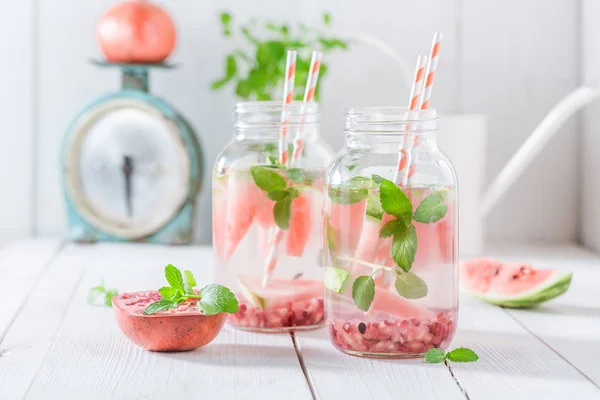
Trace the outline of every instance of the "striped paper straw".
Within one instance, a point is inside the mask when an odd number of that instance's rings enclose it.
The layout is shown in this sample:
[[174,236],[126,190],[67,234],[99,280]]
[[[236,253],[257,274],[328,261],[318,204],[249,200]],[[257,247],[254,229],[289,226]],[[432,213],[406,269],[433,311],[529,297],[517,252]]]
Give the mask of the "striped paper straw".
[[279,162],[283,165],[287,164],[288,157],[287,140],[286,138],[288,130],[287,111],[286,112],[287,107],[293,100],[297,52],[293,50],[288,50],[286,62],[286,73],[284,85],[283,100],[282,123],[279,144]]
[[[423,86],[425,73],[425,69],[427,62],[427,56],[423,55],[419,55],[417,59],[414,78],[410,93],[408,107],[409,110],[414,110],[418,108],[420,96]],[[407,146],[405,142],[400,147],[397,167],[393,182],[399,183],[405,179],[410,162],[409,158],[411,153],[406,149],[411,147]],[[405,130],[410,129],[408,125],[405,126]],[[410,118],[410,112],[405,115]],[[408,141],[405,137],[403,142]]]
[[[275,232],[269,245],[269,251],[265,268],[263,280],[263,287],[267,286],[276,267],[278,260],[279,246],[284,236],[284,232],[275,226]],[[313,52],[303,100],[303,111],[307,103],[313,101],[319,73],[322,56],[322,52],[314,51]],[[298,127],[294,141],[294,147],[291,162],[292,167],[301,155],[303,148],[303,143],[301,139],[301,129]],[[303,116],[301,122],[305,121]]]
[[[436,32],[433,38],[431,52],[427,65],[425,73],[425,84],[422,90],[419,103],[419,110],[428,110],[431,97],[437,67],[439,59],[439,55],[443,38],[443,34]],[[405,177],[405,180],[409,180],[414,174],[416,170],[414,165],[409,158],[407,165],[408,171]],[[410,152],[413,152],[420,144],[420,140],[415,137],[412,144]]]
[[[309,103],[314,100],[314,96],[319,76],[321,62],[323,54],[323,52],[313,51],[310,65],[309,74],[306,84],[303,102],[304,107]],[[298,129],[294,140],[294,147],[292,157],[292,165],[297,161],[301,154],[304,146],[303,142],[301,139],[301,129]],[[300,121],[304,123],[304,116]]]

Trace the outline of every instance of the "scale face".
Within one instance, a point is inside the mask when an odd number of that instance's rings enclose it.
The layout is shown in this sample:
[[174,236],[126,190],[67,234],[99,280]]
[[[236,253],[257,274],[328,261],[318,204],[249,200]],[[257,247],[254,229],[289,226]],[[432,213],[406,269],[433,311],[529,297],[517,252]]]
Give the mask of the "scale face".
[[69,165],[67,172],[67,184],[73,197],[73,204],[89,223],[110,234],[133,239],[146,236],[158,230],[173,218],[183,205],[190,190],[190,162],[175,126],[163,117],[159,110],[147,104],[135,100],[123,99],[100,105],[88,111],[88,115],[80,118],[73,140],[66,153]]

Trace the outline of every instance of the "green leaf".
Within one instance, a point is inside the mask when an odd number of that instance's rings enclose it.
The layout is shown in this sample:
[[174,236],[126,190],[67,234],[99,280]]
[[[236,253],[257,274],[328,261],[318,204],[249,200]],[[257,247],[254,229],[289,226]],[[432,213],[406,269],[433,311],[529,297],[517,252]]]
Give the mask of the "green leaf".
[[330,25],[331,23],[331,17],[330,13],[326,12],[323,15],[323,21],[325,25]]
[[97,299],[101,296],[105,294],[105,289],[103,285],[99,285],[89,290],[88,295],[88,302],[92,304],[96,302]]
[[104,302],[106,306],[111,307],[112,307],[112,298],[118,295],[119,294],[118,291],[117,291],[113,289],[109,289],[111,290],[107,290],[105,294],[105,300]]
[[260,41],[257,39],[252,35],[247,27],[242,27],[240,30],[243,36],[251,43],[258,46],[259,44],[260,46]]
[[371,178],[373,182],[377,185],[380,185],[382,182],[384,178],[378,175],[374,174],[373,173]]
[[397,274],[395,284],[395,288],[399,294],[407,299],[417,299],[425,297],[428,293],[428,289],[426,284],[423,280],[413,273],[411,272],[401,273],[401,272]]
[[159,289],[159,291],[160,295],[165,299],[170,300],[174,300],[174,296],[175,297],[179,295],[179,291],[171,287],[163,287]]
[[220,15],[220,19],[222,26],[224,35],[226,36],[230,36],[231,34],[231,27],[232,15],[227,12],[221,12]]
[[330,221],[328,215],[325,220],[326,228],[326,236],[328,248],[330,252],[335,252],[337,249],[336,238],[336,234],[335,229],[331,226]]
[[269,143],[264,146],[264,152],[271,153],[276,153],[278,150],[278,145],[273,143]]
[[428,363],[440,363],[444,361],[445,359],[445,355],[443,350],[438,348],[432,348],[426,352],[425,357],[425,361]]
[[217,90],[221,88],[231,81],[232,78],[230,77],[225,77],[220,79],[219,79],[212,82],[211,85],[211,89],[213,90]]
[[352,294],[354,302],[358,308],[364,311],[368,311],[370,307],[374,297],[375,291],[375,286],[373,278],[369,276],[359,276],[355,281],[352,288]]
[[369,193],[366,188],[351,189],[347,189],[339,187],[333,187],[328,190],[328,194],[331,200],[335,203],[340,204],[344,204],[348,205],[357,203],[367,198]]
[[451,351],[447,353],[446,358],[451,361],[458,362],[470,362],[477,361],[479,358],[477,354],[472,350],[467,348],[462,347]]
[[248,84],[245,80],[239,80],[236,85],[236,90],[235,88],[236,95],[243,99],[248,99],[250,95],[251,90],[249,85]]
[[391,254],[393,259],[400,268],[406,272],[408,272],[413,264],[418,244],[417,236],[415,227],[412,224],[394,235],[394,237],[391,249]]
[[324,267],[324,286],[328,289],[337,293],[340,293],[345,282],[350,274],[348,271],[341,269],[333,267]]
[[272,192],[286,189],[287,184],[284,178],[278,173],[268,168],[256,166],[252,166],[251,169],[251,173],[254,181],[258,187],[267,192]]
[[238,312],[238,302],[234,294],[227,288],[221,285],[215,284],[211,284],[201,289],[200,294],[200,299],[198,302],[198,306],[203,310],[206,315],[212,315],[224,312],[230,313],[232,314]]
[[412,215],[412,205],[408,197],[402,192],[398,186],[391,181],[386,179],[382,179],[380,187],[380,191],[381,205],[384,211],[389,214],[406,220],[407,216],[409,216],[409,222]]
[[300,191],[295,187],[291,187],[287,189],[287,191],[292,199],[299,197],[300,193]]
[[356,165],[355,164],[351,164],[349,165],[345,168],[349,171],[351,171],[356,168]]
[[298,184],[302,183],[303,180],[305,175],[303,170],[298,168],[290,168],[286,170],[286,173],[290,180],[295,183]]
[[233,78],[237,73],[237,63],[235,57],[231,54],[229,54],[226,58],[226,77],[231,78]]
[[393,236],[397,233],[406,228],[405,227],[403,223],[402,223],[397,219],[393,219],[384,224],[379,233],[379,237],[383,238],[387,238]]
[[267,196],[270,200],[274,201],[278,201],[282,200],[290,195],[288,191],[286,190],[277,190],[279,191],[268,192]]
[[188,294],[195,294],[194,289],[195,285],[196,287],[196,282],[194,277],[191,271],[185,269],[184,274],[184,282],[185,292]]
[[176,290],[181,290],[183,293],[184,287],[183,280],[182,276],[181,271],[171,264],[170,264],[165,267],[165,276],[167,281],[172,288]]
[[288,231],[291,217],[291,213],[292,197],[288,196],[276,202],[273,209],[274,217],[275,222],[280,229]]
[[162,299],[150,304],[144,311],[144,314],[147,315],[153,314],[164,310],[174,308],[178,303],[166,299]]
[[414,216],[415,221],[422,223],[433,223],[438,221],[445,216],[447,211],[447,207],[442,196],[437,193],[435,193],[428,196],[422,200],[415,213]]

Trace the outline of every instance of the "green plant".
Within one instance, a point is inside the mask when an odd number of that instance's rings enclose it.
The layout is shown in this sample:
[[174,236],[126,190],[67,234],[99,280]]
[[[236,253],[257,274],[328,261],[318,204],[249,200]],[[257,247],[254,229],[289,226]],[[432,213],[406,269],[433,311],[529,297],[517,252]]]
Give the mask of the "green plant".
[[[253,21],[241,26],[234,25],[232,14],[225,12],[220,12],[220,19],[223,34],[226,38],[237,39],[241,36],[250,46],[242,46],[238,41],[238,47],[226,55],[224,64],[225,70],[222,77],[212,82],[211,86],[212,90],[218,90],[230,85],[234,85],[236,95],[242,99],[271,100],[279,94],[273,92],[283,84],[287,50],[294,49],[298,51],[296,70],[296,81],[294,99],[302,100],[304,87],[308,75],[312,50],[320,50],[325,54],[340,49],[346,50],[349,44],[345,40],[327,35],[323,31],[331,25],[331,17],[329,13],[324,13],[322,17],[323,30],[308,27],[302,23],[298,23],[296,29],[292,29],[291,25],[268,22],[263,23],[267,35],[266,39],[260,39],[256,33],[257,21]],[[327,67],[326,63],[321,63],[320,72],[321,80],[327,72]],[[319,86],[316,87],[315,98],[319,99]]]

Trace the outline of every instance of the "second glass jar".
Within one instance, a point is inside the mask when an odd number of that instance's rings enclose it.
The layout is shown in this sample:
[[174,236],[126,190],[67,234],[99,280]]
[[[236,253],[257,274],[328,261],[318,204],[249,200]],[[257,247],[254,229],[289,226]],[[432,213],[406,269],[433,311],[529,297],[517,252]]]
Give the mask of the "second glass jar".
[[[316,328],[324,324],[322,250],[322,212],[324,204],[324,182],[325,170],[332,158],[332,151],[319,136],[319,111],[317,103],[305,104],[294,102],[284,109],[279,102],[245,102],[236,105],[234,138],[218,156],[213,168],[213,242],[216,258],[216,279],[236,292],[239,303],[239,311],[227,319],[230,324],[241,329],[272,332]],[[283,133],[289,144],[280,150],[280,138]],[[280,158],[282,149],[287,152],[287,161]]]
[[437,131],[435,109],[409,113],[407,109],[374,107],[346,111],[346,145],[328,169],[326,181],[327,192],[324,215],[326,324],[331,341],[339,350],[353,355],[383,357],[420,357],[432,347],[447,348],[456,330],[458,305],[458,264],[457,193],[455,172],[450,162],[437,146],[435,135]]

